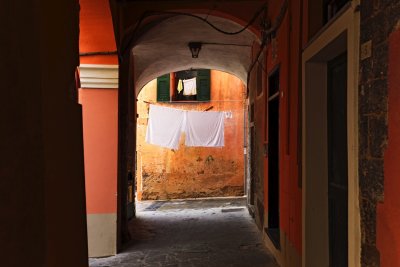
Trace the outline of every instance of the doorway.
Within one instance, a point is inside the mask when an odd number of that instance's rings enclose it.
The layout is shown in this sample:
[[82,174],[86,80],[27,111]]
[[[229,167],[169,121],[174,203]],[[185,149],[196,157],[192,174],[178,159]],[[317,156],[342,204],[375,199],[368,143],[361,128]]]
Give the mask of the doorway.
[[249,185],[248,187],[249,189],[247,193],[248,197],[248,203],[251,209],[253,209],[255,202],[255,186],[256,164],[256,147],[255,140],[256,140],[254,120],[255,116],[255,112],[254,103],[251,103],[250,108],[250,160],[249,158],[250,166],[250,170]]
[[267,233],[270,238],[277,249],[280,249],[280,235],[279,226],[280,222],[279,205],[279,192],[280,188],[279,183],[279,98],[280,94],[279,89],[279,68],[270,75],[268,83],[268,150],[268,226]]
[[356,38],[358,18],[354,16],[353,10],[349,8],[318,36],[303,52],[302,119],[302,174],[303,196],[302,204],[303,230],[303,249],[302,266],[312,267],[331,266],[360,266],[361,231],[360,226],[358,179],[358,79],[359,45]]
[[348,266],[348,158],[347,135],[347,54],[345,53],[328,62],[327,70],[328,84],[327,102],[328,132],[328,206],[329,228],[329,267],[343,267]]

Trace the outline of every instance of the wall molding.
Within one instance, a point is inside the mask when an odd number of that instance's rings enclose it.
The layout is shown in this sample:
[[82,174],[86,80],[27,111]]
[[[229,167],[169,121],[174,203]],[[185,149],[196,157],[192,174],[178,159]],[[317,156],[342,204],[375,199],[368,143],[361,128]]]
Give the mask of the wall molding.
[[87,88],[108,89],[118,89],[118,65],[111,65],[89,64],[81,64],[79,67],[79,73],[81,88]]

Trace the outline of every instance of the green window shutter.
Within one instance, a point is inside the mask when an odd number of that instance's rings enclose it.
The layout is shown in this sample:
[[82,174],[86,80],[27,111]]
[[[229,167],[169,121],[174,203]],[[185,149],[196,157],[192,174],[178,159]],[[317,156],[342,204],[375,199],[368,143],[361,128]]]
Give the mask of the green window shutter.
[[198,70],[197,75],[197,81],[196,79],[197,85],[196,83],[197,91],[197,100],[200,101],[210,101],[210,70],[208,69],[200,69],[202,70]]
[[157,78],[157,101],[159,102],[163,102],[170,101],[170,74],[166,74]]

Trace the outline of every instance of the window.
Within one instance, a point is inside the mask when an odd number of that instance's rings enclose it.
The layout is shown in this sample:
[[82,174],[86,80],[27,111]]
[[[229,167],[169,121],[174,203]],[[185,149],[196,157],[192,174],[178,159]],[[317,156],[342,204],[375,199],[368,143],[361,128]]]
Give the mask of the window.
[[325,25],[335,17],[345,6],[351,2],[350,0],[308,0],[308,40],[311,40],[321,29]]
[[279,96],[279,86],[280,88],[279,81],[279,68],[278,68],[271,73],[268,80],[268,94],[269,98],[273,97],[278,94]]
[[324,0],[324,23],[326,23],[334,17],[345,5],[350,0]]
[[166,74],[157,78],[157,101],[160,102],[169,102],[170,100],[170,74]]
[[182,101],[210,101],[210,69],[199,69],[195,70],[191,69],[192,70],[186,70],[164,75],[157,78],[157,102]]

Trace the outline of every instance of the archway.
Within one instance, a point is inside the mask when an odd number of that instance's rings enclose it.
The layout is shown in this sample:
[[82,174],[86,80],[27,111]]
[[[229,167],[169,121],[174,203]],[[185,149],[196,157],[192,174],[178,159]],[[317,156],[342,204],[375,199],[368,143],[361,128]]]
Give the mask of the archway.
[[[118,189],[120,197],[118,201],[119,212],[118,219],[118,244],[122,244],[124,238],[129,236],[127,228],[127,216],[128,212],[125,204],[127,200],[128,186],[127,176],[135,170],[135,133],[137,106],[135,99],[145,83],[163,74],[184,69],[215,69],[234,74],[247,84],[248,74],[254,65],[254,58],[258,51],[260,44],[258,37],[245,26],[239,25],[231,20],[205,14],[208,22],[215,26],[214,28],[192,16],[178,15],[169,17],[150,25],[143,26],[141,34],[127,39],[133,40],[130,51],[122,54],[120,58],[119,81],[119,145],[118,174],[119,184]],[[192,41],[201,42],[202,48],[198,58],[192,58],[187,44]],[[224,29],[224,32],[238,32],[238,34],[225,34],[215,29],[215,27]],[[183,33],[179,30],[182,25],[192,30]],[[263,8],[261,8],[255,17],[259,16]]]
[[[136,160],[137,201],[146,200],[161,200],[195,198],[245,196],[244,179],[245,168],[243,151],[246,144],[245,139],[245,101],[244,97],[246,88],[239,78],[224,72],[213,70],[185,70],[164,75],[148,83],[138,94]],[[183,121],[183,125],[178,123],[178,115],[190,116],[189,112],[197,116],[205,116],[210,121],[193,120],[194,133],[190,136],[198,137],[196,143],[190,142],[185,127],[189,125]],[[199,86],[194,95],[185,95],[185,88],[177,89],[180,80],[194,74]],[[174,126],[183,128],[184,133],[179,132],[177,140]],[[163,109],[163,113],[151,113],[150,109]],[[169,119],[171,123],[163,124]],[[164,125],[160,129],[157,125]],[[209,129],[203,133],[204,128]],[[217,120],[220,124],[214,124]],[[169,132],[173,133],[170,138]]]

